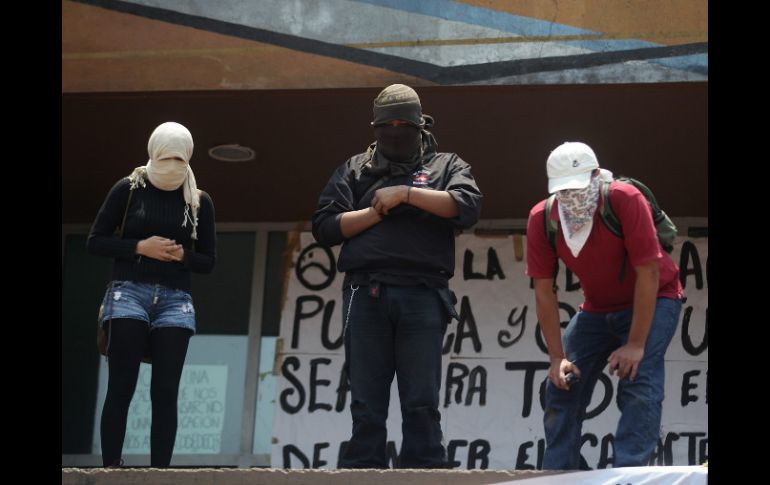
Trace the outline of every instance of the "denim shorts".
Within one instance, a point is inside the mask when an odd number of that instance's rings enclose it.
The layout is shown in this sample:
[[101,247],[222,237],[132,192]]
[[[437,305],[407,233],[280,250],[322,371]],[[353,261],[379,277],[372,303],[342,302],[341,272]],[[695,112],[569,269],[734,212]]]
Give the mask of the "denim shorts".
[[180,327],[189,329],[195,334],[196,324],[195,312],[191,295],[184,290],[171,288],[157,284],[114,280],[108,287],[102,302],[102,311],[99,318],[102,324],[107,320],[124,318],[145,321],[150,326],[150,330],[163,327]]

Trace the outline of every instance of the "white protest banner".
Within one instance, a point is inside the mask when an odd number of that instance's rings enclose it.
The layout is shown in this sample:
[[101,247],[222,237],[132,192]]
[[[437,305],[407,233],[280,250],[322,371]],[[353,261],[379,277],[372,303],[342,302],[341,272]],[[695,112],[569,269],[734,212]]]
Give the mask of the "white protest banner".
[[[441,399],[442,424],[449,460],[454,467],[473,469],[540,469],[545,445],[542,422],[543,412],[540,391],[547,376],[548,358],[534,309],[534,293],[525,272],[525,237],[520,235],[489,237],[462,235],[456,238],[456,269],[450,287],[459,299],[456,307],[461,319],[449,325],[444,341]],[[341,445],[351,436],[350,391],[340,375],[344,359],[341,286],[344,275],[335,272],[339,246],[329,250],[315,243],[310,233],[302,233],[294,252],[282,314],[277,359],[278,377],[271,466],[293,468],[335,468]],[[708,456],[707,392],[708,348],[707,316],[708,298],[707,269],[708,239],[679,237],[671,256],[680,266],[688,299],[683,308],[679,326],[666,355],[666,380],[661,439],[651,462],[657,465],[698,465]],[[602,469],[612,465],[614,432],[620,415],[616,403],[617,379],[605,372],[597,384],[583,428],[581,452],[589,467]],[[564,327],[583,301],[578,279],[562,266],[558,278],[561,319]],[[393,381],[388,425],[388,449],[391,462],[397,456],[401,438],[401,420],[397,386]]]

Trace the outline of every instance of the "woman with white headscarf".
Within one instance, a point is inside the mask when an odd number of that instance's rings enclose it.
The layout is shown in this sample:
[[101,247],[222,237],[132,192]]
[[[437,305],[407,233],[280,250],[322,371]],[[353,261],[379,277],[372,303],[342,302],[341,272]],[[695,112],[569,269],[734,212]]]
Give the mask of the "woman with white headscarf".
[[195,177],[189,164],[193,151],[192,134],[181,124],[166,121],[153,131],[148,143],[149,161],[113,186],[98,213],[88,238],[88,250],[92,254],[114,258],[111,281],[103,300],[100,324],[107,333],[106,347],[102,350],[108,357],[109,376],[107,393],[101,419],[101,441],[104,466],[120,466],[129,405],[135,389],[141,360],[152,360],[151,398],[152,402],[151,467],[169,467],[177,428],[177,393],[190,337],[196,332],[195,310],[190,292],[191,272],[208,273],[212,271],[216,256],[215,215],[211,196],[197,188]]

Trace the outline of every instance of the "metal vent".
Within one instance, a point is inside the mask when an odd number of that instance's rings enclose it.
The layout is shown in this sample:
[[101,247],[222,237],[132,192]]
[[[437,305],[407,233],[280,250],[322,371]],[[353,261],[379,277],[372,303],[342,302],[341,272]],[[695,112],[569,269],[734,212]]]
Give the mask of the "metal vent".
[[255,159],[255,151],[248,147],[241,146],[237,144],[229,144],[225,145],[221,145],[210,148],[208,151],[210,157],[216,160],[227,162],[243,162],[250,161]]

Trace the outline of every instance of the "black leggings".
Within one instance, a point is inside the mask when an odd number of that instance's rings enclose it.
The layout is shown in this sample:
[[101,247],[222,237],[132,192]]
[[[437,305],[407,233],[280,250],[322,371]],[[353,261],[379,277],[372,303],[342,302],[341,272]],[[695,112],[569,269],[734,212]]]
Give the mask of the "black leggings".
[[107,392],[101,419],[101,443],[104,467],[120,464],[127,422],[128,409],[136,387],[140,364],[149,332],[152,360],[152,373],[150,395],[152,403],[151,450],[151,467],[169,467],[177,429],[177,399],[180,379],[191,333],[188,329],[177,327],[156,328],[151,333],[146,322],[130,319],[113,319],[111,323],[108,356],[109,375]]

